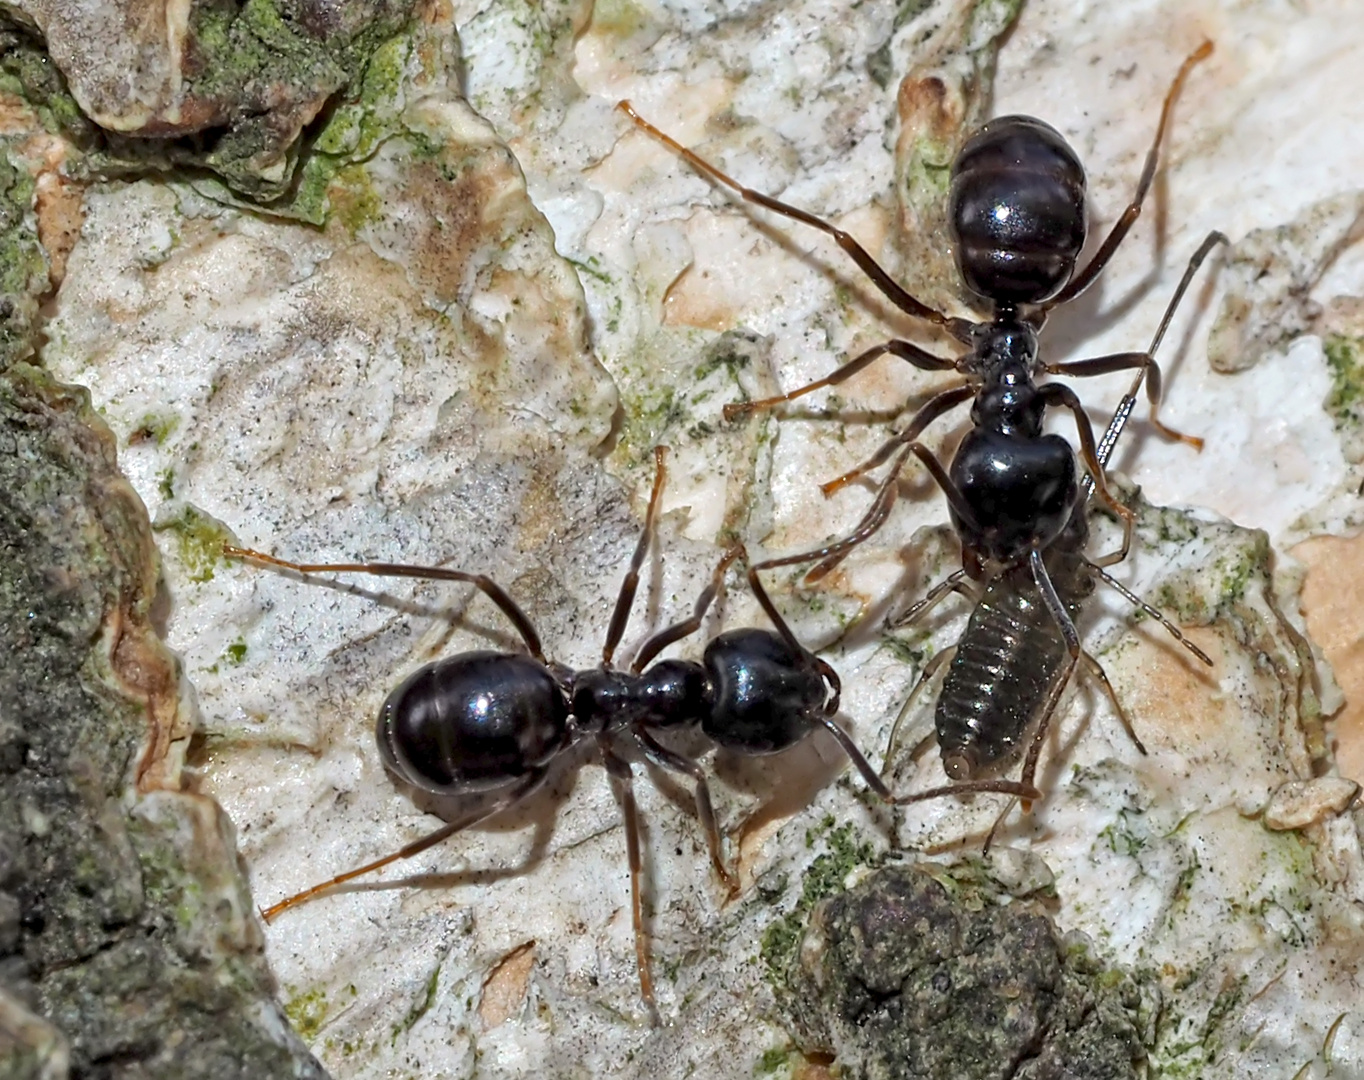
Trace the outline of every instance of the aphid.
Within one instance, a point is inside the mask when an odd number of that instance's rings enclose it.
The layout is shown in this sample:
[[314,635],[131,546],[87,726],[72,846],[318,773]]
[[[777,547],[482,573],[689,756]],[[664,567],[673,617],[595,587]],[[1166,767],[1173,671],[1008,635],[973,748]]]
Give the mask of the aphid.
[[[896,498],[899,474],[911,453],[919,459],[945,493],[951,519],[962,541],[964,568],[977,581],[1029,560],[1029,553],[1046,549],[1063,531],[1080,496],[1074,451],[1063,438],[1041,432],[1047,408],[1066,408],[1075,420],[1082,458],[1098,498],[1124,521],[1123,553],[1129,544],[1134,515],[1108,492],[1089,420],[1076,394],[1063,383],[1036,384],[1038,374],[1092,376],[1139,368],[1144,372],[1153,425],[1168,437],[1202,445],[1159,422],[1160,370],[1148,351],[1048,364],[1038,356],[1038,333],[1052,309],[1077,297],[1098,277],[1137,218],[1152,182],[1173,103],[1192,67],[1213,51],[1206,41],[1184,61],[1164,99],[1160,120],[1133,198],[1088,264],[1075,270],[1086,237],[1085,172],[1078,158],[1056,129],[1030,116],[1006,116],[989,121],[962,146],[951,168],[949,221],[957,265],[965,286],[990,308],[990,318],[981,322],[946,316],[914,298],[891,278],[853,237],[826,221],[741,185],[640,117],[628,101],[617,105],[634,123],[672,148],[700,171],[753,203],[826,232],[843,248],[883,294],[902,311],[936,324],[970,348],[961,358],[940,357],[899,338],[869,348],[827,376],[777,397],[725,406],[726,417],[775,406],[848,379],[884,355],[895,356],[924,371],[958,371],[962,382],[935,395],[867,461],[822,487],[827,495],[894,459],[865,516],[848,536],[817,551],[764,562],[764,568],[819,560],[806,579],[817,580],[884,524]],[[962,439],[948,470],[918,438],[930,423],[969,400],[973,429]]]
[[480,796],[479,808],[392,853],[283,899],[261,912],[265,920],[353,879],[419,853],[526,798],[543,783],[555,759],[585,738],[593,738],[621,802],[631,877],[631,902],[641,994],[653,1018],[657,1017],[641,903],[641,848],[630,757],[637,754],[662,769],[691,778],[713,868],[733,895],[738,883],[722,858],[720,835],[704,770],[698,762],[663,745],[656,734],[695,725],[713,742],[739,754],[762,755],[788,749],[820,727],[831,733],[870,786],[884,800],[890,796],[874,769],[833,719],[839,707],[840,681],[833,668],[800,645],[749,567],[748,583],[777,631],[749,628],[725,631],[708,642],[701,662],[655,658],[668,646],[698,630],[732,562],[745,556],[741,544],[728,549],[697,599],[691,616],[655,633],[642,644],[627,671],[613,667],[614,655],[628,621],[643,563],[653,537],[665,476],[665,447],[656,449],[656,471],[644,527],[615,603],[599,667],[576,671],[547,659],[531,621],[505,591],[486,576],[444,568],[382,563],[303,564],[238,547],[225,547],[223,553],[303,573],[356,573],[466,582],[475,586],[499,607],[525,643],[526,654],[480,650],[458,654],[421,667],[389,694],[378,715],[375,738],[388,771],[414,787],[446,796]]

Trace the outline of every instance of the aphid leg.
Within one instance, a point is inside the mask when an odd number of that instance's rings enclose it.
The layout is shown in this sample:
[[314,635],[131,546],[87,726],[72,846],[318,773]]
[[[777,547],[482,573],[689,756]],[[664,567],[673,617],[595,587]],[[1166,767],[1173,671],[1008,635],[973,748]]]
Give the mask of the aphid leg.
[[1187,649],[1207,666],[1214,666],[1213,660],[1181,632],[1168,617],[1138,596],[1115,579],[1096,563],[1087,560],[1089,567],[1104,581],[1132,604],[1149,616],[1158,620],[1167,631]]
[[261,911],[262,919],[268,923],[285,910],[299,905],[340,885],[397,861],[412,857],[440,843],[456,833],[470,828],[504,810],[531,794],[544,780],[549,768],[542,767],[535,770],[498,798],[492,806],[479,809],[462,818],[450,823],[386,856],[336,876],[293,895]]
[[962,320],[949,318],[917,300],[893,280],[852,236],[823,219],[782,202],[768,195],[745,187],[641,117],[629,102],[622,100],[615,106],[630,118],[637,126],[662,142],[712,180],[729,188],[745,200],[824,232],[840,246],[894,305],[907,313],[945,327],[960,340],[965,340],[969,325]]
[[625,827],[631,884],[632,921],[641,994],[654,1027],[661,1023],[656,1004],[651,971],[649,939],[644,925],[642,893],[642,858],[638,811],[633,789],[633,774],[630,764],[616,754],[605,737],[599,737],[598,742],[606,769],[612,780],[620,800]]
[[[942,668],[956,654],[956,645],[939,651],[928,660],[915,684],[902,706],[894,722],[883,765],[882,773],[884,777],[892,761],[898,757],[897,747],[902,728],[920,694]],[[936,733],[930,733],[918,741],[910,752],[910,758],[917,761],[936,741]]]
[[637,675],[664,649],[673,643],[697,631],[706,613],[723,584],[723,580],[729,566],[739,557],[747,557],[743,544],[735,544],[725,553],[713,573],[711,581],[698,597],[691,616],[658,631],[642,644],[630,670]]
[[538,635],[529,619],[515,602],[498,585],[485,575],[438,567],[385,563],[354,563],[316,564],[296,563],[254,550],[224,544],[222,550],[223,556],[259,562],[304,574],[331,573],[363,573],[378,576],[404,577],[431,580],[466,582],[475,586],[499,607],[515,627],[531,655],[544,663],[545,658]]
[[1121,704],[1103,668],[1096,658],[1087,652],[1082,652],[1081,659],[1089,673],[1096,678],[1109,700],[1125,731],[1139,752],[1145,756],[1148,752],[1136,732],[1126,711]]
[[950,592],[955,592],[965,597],[974,604],[979,598],[971,588],[964,583],[967,576],[966,570],[958,570],[934,586],[918,601],[890,625],[897,629],[908,625],[927,615]]
[[730,420],[747,413],[768,409],[799,398],[822,388],[840,384],[860,372],[881,356],[889,354],[905,360],[917,368],[928,371],[955,370],[956,361],[949,358],[940,358],[911,343],[896,339],[870,348],[839,367],[828,375],[783,394],[769,398],[726,404],[723,409],[724,419]]
[[974,383],[967,383],[938,393],[923,406],[904,429],[885,442],[871,457],[850,471],[822,485],[821,490],[828,497],[888,461],[899,449],[916,443],[923,430],[933,421],[951,409],[975,396],[978,386]]
[[1069,387],[1056,383],[1049,383],[1039,388],[1039,392],[1049,406],[1069,408],[1074,417],[1080,444],[1080,456],[1094,482],[1094,494],[1122,520],[1123,536],[1117,560],[1124,559],[1129,551],[1135,523],[1135,514],[1115,497],[1107,486],[1103,468],[1099,462],[1092,428],[1088,416],[1078,398]]
[[700,764],[662,746],[642,726],[631,727],[631,735],[648,761],[663,769],[690,777],[694,783],[694,795],[698,816],[705,832],[710,860],[715,871],[727,889],[727,900],[732,899],[740,892],[738,879],[725,864],[722,855],[721,838],[704,769]]
[[656,464],[654,481],[646,513],[645,523],[620,589],[604,643],[602,665],[605,669],[611,667],[615,652],[629,618],[630,612],[637,589],[640,569],[656,529],[656,516],[666,478],[665,458],[668,451],[667,447],[657,446],[654,451]]
[[1137,186],[1131,201],[1117,221],[1090,262],[1073,276],[1066,286],[1046,303],[1045,311],[1072,300],[1086,290],[1105,267],[1141,213],[1142,205],[1154,178],[1160,150],[1174,103],[1193,67],[1213,53],[1212,41],[1205,41],[1185,59],[1165,96],[1156,133],[1147,155]]

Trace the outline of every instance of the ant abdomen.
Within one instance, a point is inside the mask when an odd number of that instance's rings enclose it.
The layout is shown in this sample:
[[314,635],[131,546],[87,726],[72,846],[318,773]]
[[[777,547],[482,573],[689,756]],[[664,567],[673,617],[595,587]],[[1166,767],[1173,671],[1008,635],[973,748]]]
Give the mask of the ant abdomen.
[[826,679],[832,671],[821,671],[813,657],[797,652],[779,635],[753,627],[724,632],[708,643],[702,662],[711,685],[711,706],[702,719],[702,730],[714,743],[749,755],[773,753],[787,749],[809,735],[821,716],[837,710],[829,707]]
[[999,305],[1038,304],[1052,296],[1069,280],[1086,239],[1085,173],[1077,156],[1059,132],[1039,119],[1025,116],[1007,116],[988,121],[961,149],[952,166],[949,201],[949,217],[960,275],[970,291]]
[[375,733],[385,766],[399,778],[419,788],[441,794],[474,794],[502,789],[544,765],[564,747],[568,737],[568,708],[563,692],[545,665],[526,655],[474,650],[421,667],[390,693],[380,711]]

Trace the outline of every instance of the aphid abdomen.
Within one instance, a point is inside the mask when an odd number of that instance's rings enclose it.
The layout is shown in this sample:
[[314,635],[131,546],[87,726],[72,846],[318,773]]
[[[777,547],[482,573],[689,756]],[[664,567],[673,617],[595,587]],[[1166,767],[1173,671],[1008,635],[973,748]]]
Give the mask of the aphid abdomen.
[[974,779],[982,769],[1014,752],[1045,700],[1050,682],[1061,666],[1067,649],[1060,628],[1043,603],[1026,565],[1011,570],[990,582],[971,616],[949,668],[937,704],[935,720],[942,763],[947,775],[954,780]]

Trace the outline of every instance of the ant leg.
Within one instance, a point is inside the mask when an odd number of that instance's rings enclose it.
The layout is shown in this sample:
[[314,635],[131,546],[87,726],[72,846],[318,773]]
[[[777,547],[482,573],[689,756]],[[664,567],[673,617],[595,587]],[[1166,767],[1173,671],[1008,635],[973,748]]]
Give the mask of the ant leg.
[[456,833],[472,827],[513,805],[531,794],[544,780],[549,770],[546,766],[534,770],[497,800],[490,808],[483,808],[446,825],[386,856],[336,876],[293,895],[261,911],[262,918],[267,924],[285,910],[299,905],[340,885],[397,861],[412,857],[440,843]]
[[1154,178],[1160,150],[1173,106],[1192,68],[1213,53],[1212,41],[1205,41],[1185,59],[1165,96],[1155,137],[1149,150],[1133,197],[1090,262],[1072,277],[1062,290],[1043,305],[1044,312],[1067,302],[1085,291],[1105,267],[1141,213],[1142,205]]
[[657,511],[666,477],[665,460],[668,447],[656,446],[655,451],[655,476],[645,519],[645,523],[631,560],[629,568],[622,583],[608,628],[602,656],[602,667],[611,668],[614,653],[626,626],[638,585],[639,572],[656,529]]
[[305,574],[330,573],[354,573],[469,583],[475,586],[497,605],[513,624],[532,656],[543,663],[545,658],[538,635],[527,616],[502,588],[485,575],[444,568],[386,563],[354,563],[314,564],[296,563],[254,550],[225,544],[221,550],[225,557],[249,560]]
[[1081,659],[1090,674],[1098,680],[1115,711],[1125,731],[1139,752],[1145,757],[1148,753],[1143,743],[1137,734],[1126,711],[1121,704],[1103,668],[1096,658],[1087,652],[1081,652]]
[[831,237],[872,281],[878,290],[897,307],[909,314],[945,327],[958,339],[965,341],[971,324],[964,320],[949,318],[917,300],[893,280],[852,236],[823,219],[782,202],[771,196],[745,187],[641,117],[627,100],[618,101],[616,108],[627,115],[637,126],[662,142],[705,175],[733,191],[746,200],[823,232]]
[[888,461],[900,447],[916,442],[923,430],[932,422],[961,403],[971,399],[975,396],[977,388],[975,382],[947,389],[937,394],[922,407],[907,426],[881,446],[873,456],[852,470],[820,486],[827,497]]
[[662,746],[643,728],[635,726],[629,731],[645,757],[660,768],[691,777],[694,783],[694,797],[699,817],[706,834],[708,851],[713,868],[727,889],[727,899],[733,899],[739,892],[739,880],[724,864],[721,848],[721,838],[704,769],[696,762]]
[[759,570],[822,560],[808,572],[805,579],[807,583],[818,581],[835,567],[850,551],[876,532],[888,517],[898,495],[897,480],[908,454],[908,450],[895,463],[878,489],[871,505],[851,534],[820,549],[766,560],[754,565]]
[[1132,510],[1121,503],[1109,490],[1105,481],[1103,469],[1098,460],[1092,428],[1088,416],[1078,398],[1070,388],[1058,383],[1048,383],[1038,389],[1047,405],[1069,408],[1074,417],[1081,446],[1080,455],[1094,482],[1094,494],[1110,508],[1120,519],[1123,525],[1123,539],[1115,562],[1125,559],[1130,547],[1136,517]]
[[1087,564],[1100,578],[1132,604],[1149,616],[1159,621],[1165,629],[1189,651],[1209,667],[1214,666],[1214,661],[1180,631],[1178,627],[1160,611],[1152,606],[1111,576],[1096,562],[1086,560]]
[[613,780],[620,798],[626,834],[628,860],[631,878],[632,919],[641,995],[654,1025],[658,1026],[661,1022],[656,1005],[651,971],[649,941],[644,924],[641,889],[642,861],[638,812],[633,789],[633,774],[629,763],[617,755],[605,737],[599,737],[598,741],[606,770]]
[[[1083,377],[1110,373],[1135,367],[1139,368],[1138,376],[1127,396],[1134,399],[1143,377],[1148,377],[1147,397],[1151,407],[1151,422],[1161,434],[1168,438],[1183,441],[1200,450],[1204,444],[1201,439],[1183,434],[1160,422],[1157,414],[1162,388],[1161,371],[1154,358],[1171,321],[1193,278],[1212,250],[1219,244],[1229,243],[1224,234],[1214,230],[1209,233],[1189,260],[1184,273],[1167,306],[1150,345],[1145,353],[1122,353],[1098,358],[1044,365],[1044,370],[1050,373]],[[1106,431],[1104,443],[1110,449],[1100,459],[1105,465],[1117,432],[1110,439]]]
[[975,517],[956,486],[931,451],[917,442],[908,445],[892,467],[878,489],[871,505],[853,531],[845,537],[820,549],[767,560],[756,564],[759,570],[820,560],[805,575],[806,584],[817,582],[833,570],[849,553],[877,531],[888,517],[897,497],[899,474],[910,453],[918,457],[939,485],[960,520],[969,527],[974,528]]
[[1136,368],[1141,370],[1146,379],[1147,387],[1147,398],[1150,405],[1150,422],[1164,437],[1173,441],[1181,441],[1201,451],[1204,443],[1201,438],[1185,434],[1161,422],[1157,414],[1161,397],[1162,381],[1160,368],[1150,353],[1128,352],[1081,360],[1045,365],[1045,370],[1052,374],[1079,377],[1097,376]]
[[642,644],[631,667],[633,673],[638,674],[664,649],[673,643],[697,631],[706,613],[723,583],[723,579],[730,565],[740,556],[746,557],[746,551],[742,543],[736,543],[725,553],[713,573],[711,581],[698,597],[691,617],[668,626],[657,632]]
[[839,367],[829,375],[781,395],[770,398],[727,404],[722,408],[725,420],[732,420],[741,414],[768,409],[793,400],[825,387],[839,384],[863,370],[882,355],[891,354],[907,361],[917,368],[927,371],[956,370],[956,360],[936,356],[906,341],[893,340],[868,349]]

